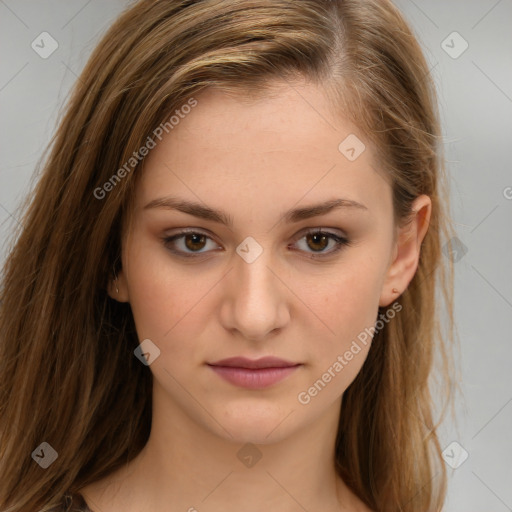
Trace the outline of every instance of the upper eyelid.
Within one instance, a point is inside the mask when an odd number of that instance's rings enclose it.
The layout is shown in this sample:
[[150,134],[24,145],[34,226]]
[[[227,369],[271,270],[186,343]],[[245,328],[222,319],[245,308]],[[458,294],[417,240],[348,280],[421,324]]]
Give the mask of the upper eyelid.
[[[338,236],[341,238],[348,238],[347,233],[339,228],[333,228],[325,227],[319,226],[321,227],[304,228],[294,235],[293,236],[293,240],[299,239],[308,234],[311,233],[323,232],[334,236]],[[178,228],[178,231],[175,232],[164,237],[165,238],[179,237],[181,235],[185,236],[187,234],[201,234],[206,236],[214,240],[216,237],[208,230],[201,228]],[[333,232],[334,229],[337,232]]]
[[[295,243],[311,233],[325,233],[330,239],[330,240],[335,242],[335,247],[339,247],[340,245],[351,245],[351,240],[343,231],[341,233],[334,233],[330,230],[339,228],[315,227],[317,228],[304,228],[294,235],[293,239],[293,243]],[[206,231],[201,228],[183,228],[175,233],[174,233],[164,237],[164,241],[173,243],[177,240],[181,239],[188,234],[197,234],[205,236],[219,245],[214,236],[212,236]],[[197,255],[198,257],[211,251],[198,252],[174,251],[178,253],[183,253],[192,256]],[[337,252],[334,250],[318,253],[318,257],[327,256],[335,252]]]

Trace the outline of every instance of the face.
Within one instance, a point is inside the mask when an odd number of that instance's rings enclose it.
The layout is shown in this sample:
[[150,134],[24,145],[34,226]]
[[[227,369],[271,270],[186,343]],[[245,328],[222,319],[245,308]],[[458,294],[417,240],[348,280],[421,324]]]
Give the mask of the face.
[[[333,118],[324,93],[314,85],[284,86],[272,97],[250,102],[211,88],[196,96],[197,105],[148,153],[134,203],[134,221],[123,239],[122,270],[118,275],[118,292],[111,290],[112,297],[131,304],[139,340],[151,339],[150,369],[154,377],[154,399],[170,413],[221,437],[242,442],[267,443],[285,437],[317,420],[329,411],[339,411],[342,395],[362,367],[371,344],[369,328],[375,325],[379,305],[390,305],[393,285],[403,290],[414,272],[396,264],[391,187],[377,170],[369,143],[362,152],[354,143],[354,134],[363,140],[357,129],[342,118]],[[286,361],[288,368],[274,369],[278,363],[268,361],[266,369],[236,369],[212,364],[236,356],[255,361],[268,356]],[[354,152],[341,143],[348,137]]]

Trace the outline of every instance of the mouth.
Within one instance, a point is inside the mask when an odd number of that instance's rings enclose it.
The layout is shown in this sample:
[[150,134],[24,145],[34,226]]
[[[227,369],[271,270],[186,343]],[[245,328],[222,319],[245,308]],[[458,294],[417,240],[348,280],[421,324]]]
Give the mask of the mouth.
[[215,373],[225,380],[236,386],[248,389],[261,389],[266,388],[278,383],[297,370],[302,364],[296,363],[273,357],[265,357],[257,360],[253,360],[241,357],[234,357],[207,364]]

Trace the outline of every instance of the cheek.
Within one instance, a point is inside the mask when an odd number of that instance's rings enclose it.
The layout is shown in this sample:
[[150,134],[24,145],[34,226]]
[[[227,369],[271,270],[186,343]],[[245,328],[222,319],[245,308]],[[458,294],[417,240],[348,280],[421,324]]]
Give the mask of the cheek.
[[202,296],[208,292],[208,280],[194,280],[194,274],[188,270],[180,271],[175,267],[169,265],[169,259],[163,250],[152,241],[147,243],[143,242],[134,247],[127,248],[126,276],[128,284],[129,298],[138,334],[140,339],[149,338],[158,344],[166,342],[171,339],[173,332],[183,328],[184,321],[195,314],[195,306]]
[[[309,345],[305,347],[310,359],[318,370],[335,361],[336,357],[350,349],[352,341],[375,323],[382,280],[383,266],[379,258],[372,257],[370,250],[359,250],[324,272],[314,276],[305,274],[293,278],[293,290],[297,297],[288,296],[288,307],[295,310],[297,316],[289,327],[292,331],[302,332],[305,340],[310,340]],[[139,339],[149,338],[160,347],[171,348],[178,361],[185,351],[197,350],[182,340],[199,338],[213,307],[209,301],[209,293],[218,285],[222,286],[216,273],[205,273],[204,278],[198,279],[194,265],[171,265],[170,257],[152,240],[139,238],[139,242],[127,247],[127,257],[124,263],[128,286],[131,306]],[[364,344],[359,356],[364,354]]]
[[[311,310],[316,313],[319,321],[314,322],[318,329],[325,333],[324,339],[332,339],[334,343],[339,343],[353,336],[357,336],[358,332],[374,323],[377,315],[382,279],[382,270],[376,262],[360,260],[358,264],[341,266],[326,279],[319,280],[316,287],[308,285],[302,289],[302,296],[307,299],[303,301],[311,306]],[[318,285],[321,280],[322,286]]]
[[316,314],[317,318],[312,319],[310,314],[304,321],[302,328],[309,333],[308,338],[316,340],[309,348],[308,353],[314,376],[324,382],[333,382],[329,387],[330,391],[324,395],[338,396],[344,391],[357,375],[365,360],[371,344],[373,328],[378,314],[378,306],[382,281],[383,267],[379,260],[368,257],[359,257],[356,261],[347,261],[333,272],[328,284],[315,288],[303,288],[302,292],[306,302]]

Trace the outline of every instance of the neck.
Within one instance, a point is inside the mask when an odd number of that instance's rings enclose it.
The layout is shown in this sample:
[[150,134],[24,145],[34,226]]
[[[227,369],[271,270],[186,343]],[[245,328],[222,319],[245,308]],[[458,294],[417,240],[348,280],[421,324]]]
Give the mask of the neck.
[[191,512],[206,510],[210,512],[225,511],[228,504],[230,509],[248,512],[260,512],[262,506],[282,512],[295,512],[302,509],[331,511],[354,510],[354,497],[335,471],[334,452],[341,398],[312,423],[294,431],[287,430],[287,437],[280,438],[279,432],[287,417],[270,433],[260,439],[242,439],[223,430],[224,435],[219,435],[200,422],[187,416],[178,405],[172,406],[163,392],[155,388],[153,396],[153,413],[151,434],[145,447],[136,458],[118,472],[115,478],[109,480],[109,489],[104,488],[101,495],[95,494],[90,498],[90,507],[107,512],[114,509],[146,511],[181,510]]

